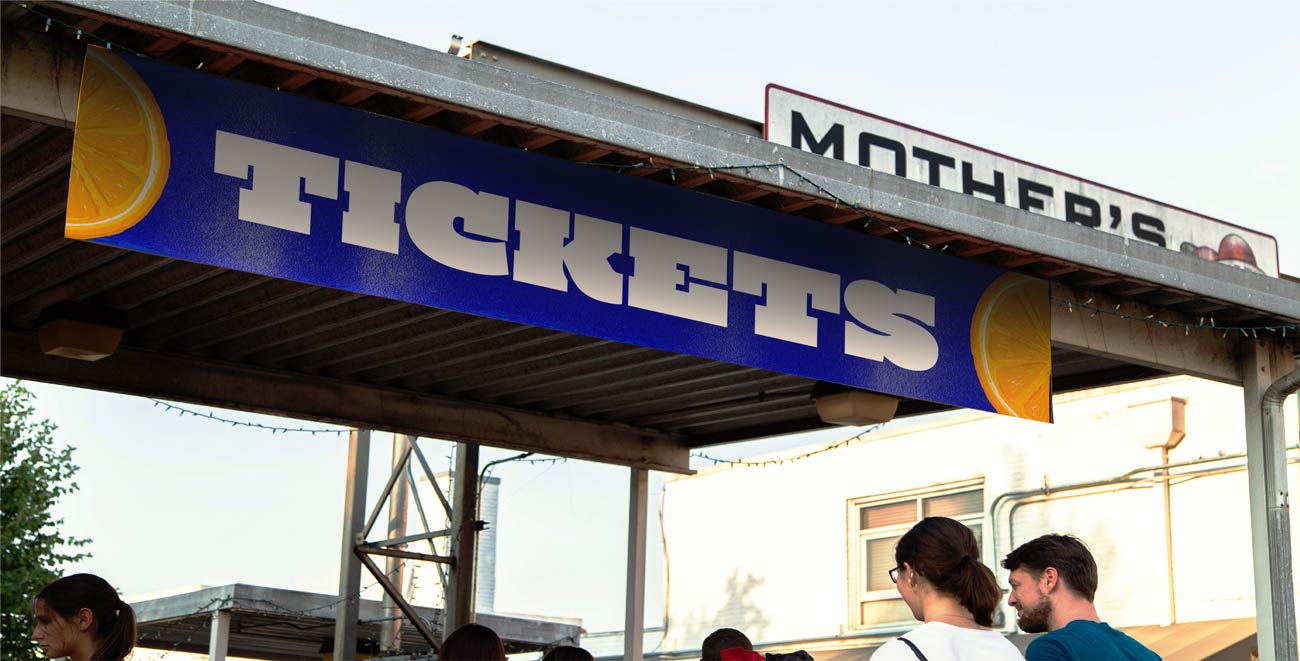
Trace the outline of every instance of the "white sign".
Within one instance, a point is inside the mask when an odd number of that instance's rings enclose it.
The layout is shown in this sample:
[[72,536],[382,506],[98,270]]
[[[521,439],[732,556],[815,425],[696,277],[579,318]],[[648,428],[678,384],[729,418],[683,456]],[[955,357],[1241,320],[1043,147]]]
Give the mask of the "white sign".
[[933,133],[775,85],[767,85],[765,138],[774,142],[958,192],[1136,240],[1276,277],[1278,273],[1277,245],[1274,237],[960,142]]

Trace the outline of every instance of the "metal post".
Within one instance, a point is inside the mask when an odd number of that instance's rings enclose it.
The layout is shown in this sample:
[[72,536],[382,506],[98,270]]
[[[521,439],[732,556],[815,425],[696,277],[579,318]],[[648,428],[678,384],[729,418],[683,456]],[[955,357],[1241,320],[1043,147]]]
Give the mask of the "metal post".
[[370,445],[370,431],[353,429],[350,433],[343,519],[342,546],[339,580],[339,602],[335,607],[336,618],[333,657],[334,661],[353,661],[356,655],[357,629],[359,614],[361,564],[354,552],[355,547],[364,540],[359,538],[365,522],[365,505]]
[[645,574],[647,531],[648,485],[648,470],[639,468],[631,468],[629,503],[627,580],[626,591],[624,657],[625,661],[641,661],[643,653]]
[[1286,398],[1300,390],[1300,366],[1289,364],[1290,371],[1278,377],[1264,394],[1262,408],[1264,445],[1274,451],[1269,453],[1269,463],[1265,473],[1274,477],[1267,514],[1270,537],[1270,578],[1283,588],[1273,593],[1274,641],[1275,655],[1279,658],[1300,659],[1300,632],[1297,628],[1296,603],[1294,591],[1290,520],[1291,519],[1285,450],[1287,443],[1283,406]]
[[449,573],[444,609],[444,638],[461,626],[474,621],[473,599],[474,595],[474,564],[477,523],[474,517],[477,507],[477,484],[479,449],[478,444],[458,443],[456,447],[454,472],[452,476],[453,492],[451,531],[451,547],[455,560]]
[[[409,495],[409,483],[406,465],[409,458],[408,445],[416,441],[409,436],[394,434],[392,459],[394,471],[402,473],[389,495],[389,517],[387,533],[387,539],[399,538],[407,535],[407,503]],[[401,631],[402,625],[401,612],[395,600],[385,592],[383,603],[383,615],[386,619],[381,623],[380,642],[381,649],[385,651],[399,651],[401,647]],[[402,590],[405,584],[404,577],[405,560],[400,558],[388,555],[385,559],[385,574],[398,590]]]
[[1242,343],[1242,363],[1247,455],[1248,483],[1252,537],[1257,633],[1261,661],[1283,661],[1297,658],[1297,640],[1289,529],[1289,508],[1285,450],[1279,401],[1275,407],[1269,406],[1269,400],[1278,398],[1269,388],[1278,378],[1294,369],[1294,363],[1273,355],[1271,343],[1254,340]]
[[419,615],[413,606],[409,604],[388,578],[368,555],[372,553],[381,552],[388,554],[399,554],[399,557],[410,552],[383,549],[367,548],[365,544],[355,548],[355,554],[358,559],[373,576],[387,595],[391,596],[399,609],[414,626],[424,640],[428,643],[435,654],[439,653],[440,647],[433,632]]
[[231,622],[231,611],[219,610],[212,613],[211,629],[209,635],[209,652],[208,656],[210,661],[226,661],[228,651]]

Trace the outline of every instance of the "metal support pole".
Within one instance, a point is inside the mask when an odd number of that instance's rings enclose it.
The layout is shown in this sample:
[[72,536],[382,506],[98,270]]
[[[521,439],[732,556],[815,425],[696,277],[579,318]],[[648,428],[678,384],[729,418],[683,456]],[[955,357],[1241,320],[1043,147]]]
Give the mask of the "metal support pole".
[[232,617],[230,611],[220,610],[212,613],[211,629],[209,635],[209,652],[208,656],[210,661],[226,661],[228,652],[230,630]]
[[648,473],[647,469],[631,468],[629,503],[627,581],[626,591],[624,657],[625,661],[641,661],[643,653],[644,623],[645,572],[646,556],[648,493]]
[[[432,488],[445,509],[448,524],[451,518],[451,512],[450,507],[440,489],[435,476],[429,468],[414,437],[409,437],[411,441],[412,454],[417,458]],[[428,519],[422,504],[418,488],[412,488],[411,493],[421,524],[422,530],[427,531],[431,530]],[[440,563],[435,565],[440,579],[439,585],[444,589],[444,602],[447,583],[447,569]],[[414,475],[414,464],[408,462],[408,482],[414,484],[416,481]],[[437,549],[431,537],[427,541],[430,554],[437,554]],[[444,534],[449,537],[451,532],[445,529]],[[446,544],[450,545],[450,538]]]
[[440,650],[440,646],[436,640],[433,632],[428,625],[418,614],[413,606],[409,604],[388,578],[369,556],[369,552],[364,545],[359,545],[354,549],[356,558],[370,571],[386,594],[392,597],[397,606],[425,640],[436,655]]
[[[1283,360],[1268,342],[1253,340],[1242,343],[1242,364],[1250,509],[1258,644],[1261,661],[1289,661],[1297,658],[1297,641],[1294,588],[1292,576],[1289,519],[1289,503],[1281,402],[1287,379],[1295,386],[1294,361]],[[1277,380],[1279,388],[1271,388]]]
[[364,524],[370,442],[370,431],[353,429],[350,433],[343,519],[342,546],[339,580],[339,602],[335,607],[336,618],[333,657],[334,661],[355,661],[359,613],[361,564],[354,552],[355,547],[364,540],[360,539]]
[[[386,539],[400,538],[407,534],[407,503],[409,496],[408,472],[406,468],[410,453],[409,444],[414,443],[414,439],[408,436],[395,434],[393,438],[393,469],[395,474],[400,474],[389,496],[389,518]],[[386,591],[383,603],[383,614],[386,619],[381,625],[380,640],[381,649],[385,651],[399,651],[401,647],[401,629],[402,625],[401,612],[395,600]],[[385,560],[385,574],[400,592],[403,588],[405,561],[400,557],[387,556]]]
[[454,563],[454,558],[447,556],[421,553],[383,547],[373,544],[361,544],[356,547],[358,551],[364,552],[366,554],[409,559],[437,563],[446,563],[450,564]]
[[479,458],[479,448],[477,444],[457,443],[455,455],[455,466],[452,478],[453,486],[452,520],[450,526],[452,533],[450,548],[455,558],[449,573],[444,610],[444,638],[461,626],[474,621],[473,600],[474,596],[475,546],[477,531],[477,522],[474,517],[477,507],[477,481]]

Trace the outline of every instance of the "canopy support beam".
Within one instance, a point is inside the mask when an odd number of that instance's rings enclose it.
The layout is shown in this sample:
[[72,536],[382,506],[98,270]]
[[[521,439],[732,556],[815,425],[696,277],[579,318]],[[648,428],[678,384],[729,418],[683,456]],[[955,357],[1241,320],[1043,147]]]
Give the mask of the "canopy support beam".
[[1249,501],[1250,509],[1258,647],[1261,661],[1279,661],[1297,658],[1297,633],[1290,533],[1290,513],[1286,454],[1280,401],[1296,387],[1296,360],[1279,345],[1261,340],[1249,340],[1242,343],[1242,358]]

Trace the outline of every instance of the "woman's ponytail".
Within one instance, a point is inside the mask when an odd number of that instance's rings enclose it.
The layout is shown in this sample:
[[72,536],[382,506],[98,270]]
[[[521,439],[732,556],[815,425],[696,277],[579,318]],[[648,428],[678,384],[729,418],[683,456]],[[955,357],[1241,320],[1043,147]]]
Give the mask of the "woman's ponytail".
[[956,597],[961,604],[970,612],[979,626],[992,627],[992,617],[1001,598],[1001,592],[994,573],[975,556],[963,556],[949,581],[936,583],[936,587]]
[[136,638],[136,620],[133,608],[125,602],[119,600],[110,614],[98,628],[102,641],[92,658],[99,660],[120,660],[130,654],[134,646]]
[[1002,595],[995,576],[981,561],[977,542],[971,529],[956,520],[944,517],[927,517],[914,526],[898,543],[894,554],[899,567],[906,562],[938,590],[954,597],[970,612],[978,625],[989,628]]

